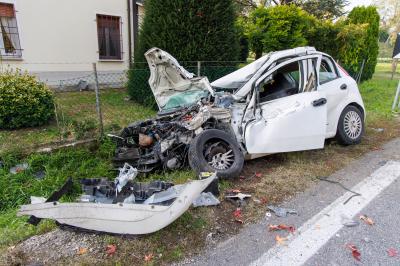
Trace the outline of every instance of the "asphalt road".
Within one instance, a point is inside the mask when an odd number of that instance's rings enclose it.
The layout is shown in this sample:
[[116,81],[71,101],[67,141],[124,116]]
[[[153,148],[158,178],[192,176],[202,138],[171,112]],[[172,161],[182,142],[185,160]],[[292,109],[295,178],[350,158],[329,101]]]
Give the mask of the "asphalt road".
[[[299,214],[281,218],[274,215],[265,218],[257,224],[247,226],[237,235],[222,243],[212,246],[201,256],[187,259],[181,264],[202,265],[400,265],[400,137],[388,143],[380,150],[372,152],[329,177],[329,180],[338,181],[346,187],[362,193],[360,197],[354,197],[344,205],[345,200],[352,194],[338,185],[322,181],[315,186],[279,206],[296,209]],[[269,232],[267,228],[269,224],[284,224],[293,225],[298,229],[296,233],[290,236],[284,245],[277,245],[275,239],[276,234],[285,238],[289,233],[281,232]],[[353,258],[350,249],[345,246],[351,244],[356,246],[361,254],[359,263]],[[369,225],[359,220],[359,216],[364,214],[373,219],[375,225]],[[352,220],[359,224],[349,228],[343,224]],[[391,257],[387,251],[392,248],[398,252],[397,256]]]

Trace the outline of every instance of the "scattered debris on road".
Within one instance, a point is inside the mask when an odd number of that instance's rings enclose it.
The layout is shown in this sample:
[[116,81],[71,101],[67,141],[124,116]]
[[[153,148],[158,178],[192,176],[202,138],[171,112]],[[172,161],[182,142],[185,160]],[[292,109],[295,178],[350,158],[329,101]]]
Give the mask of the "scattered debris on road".
[[193,207],[211,206],[215,206],[220,204],[220,201],[210,192],[203,192],[198,198],[193,201]]
[[329,183],[336,184],[343,188],[343,189],[352,193],[354,194],[348,198],[343,204],[345,205],[346,204],[354,197],[359,196],[363,196],[360,193],[353,191],[346,187],[341,183],[337,181],[329,180],[328,177],[317,177],[318,180],[324,181]]
[[355,245],[349,244],[347,244],[346,247],[351,250],[352,254],[352,255],[357,261],[361,261],[360,257],[361,255],[361,254]]
[[267,207],[270,211],[274,212],[276,216],[281,217],[287,217],[288,214],[298,214],[296,210],[295,209],[291,209],[279,207],[272,205],[267,206]]
[[28,163],[21,163],[23,164],[18,164],[15,166],[11,168],[10,169],[10,173],[13,174],[17,174],[22,172],[28,169],[29,167]]
[[270,224],[268,227],[269,231],[276,231],[285,230],[291,233],[294,233],[295,231],[295,227],[293,226],[288,226],[284,224],[274,225]]
[[358,218],[361,218],[359,219],[363,221],[367,224],[370,225],[374,225],[374,221],[369,217],[366,215],[362,215]]

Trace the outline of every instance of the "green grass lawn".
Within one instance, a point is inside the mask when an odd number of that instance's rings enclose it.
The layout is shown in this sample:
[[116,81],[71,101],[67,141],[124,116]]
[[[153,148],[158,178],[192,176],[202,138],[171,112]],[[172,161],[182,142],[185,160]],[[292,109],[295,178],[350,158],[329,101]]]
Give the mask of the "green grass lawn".
[[[98,125],[98,117],[96,111],[94,92],[67,92],[65,93],[55,93],[55,98],[59,123],[57,123],[55,118],[49,125],[37,128],[13,130],[0,130],[0,155],[7,153],[17,153],[21,151],[28,152],[38,147],[43,146],[62,141],[72,141],[78,139],[95,137],[97,134],[96,129]],[[105,132],[117,131],[132,122],[150,117],[156,114],[153,109],[125,100],[128,96],[125,90],[117,89],[101,90],[101,102]]]
[[[103,177],[114,178],[117,173],[110,164],[114,149],[113,143],[106,141],[88,148],[70,149],[48,154],[33,154],[21,159],[15,151],[29,147],[33,147],[59,140],[60,134],[55,123],[42,128],[0,132],[0,145],[3,155],[2,159],[4,164],[0,169],[0,249],[14,244],[32,235],[45,232],[54,228],[55,224],[48,220],[36,228],[25,223],[26,218],[16,217],[16,210],[20,204],[28,203],[31,195],[47,196],[64,183],[67,178],[71,176],[76,180],[83,178]],[[378,127],[382,125],[395,123],[391,111],[391,107],[395,91],[400,75],[400,69],[393,80],[389,80],[390,64],[378,64],[374,78],[361,84],[360,89],[367,111],[368,127]],[[172,261],[178,259],[192,245],[183,242],[175,247],[164,243],[177,238],[177,232],[181,233],[182,239],[195,239],[190,233],[198,234],[198,238],[204,240],[201,231],[208,223],[211,211],[203,209],[196,209],[188,212],[161,234],[157,233],[142,239],[141,244],[149,247],[153,250],[161,250],[165,257],[163,261]],[[112,131],[122,127],[136,120],[147,118],[155,114],[154,110],[125,100],[127,96],[124,90],[109,90],[101,92],[102,105],[106,129]],[[88,123],[96,120],[95,101],[93,92],[56,93],[59,117],[68,133],[61,137],[71,140],[77,136],[72,121],[81,121]],[[303,160],[316,162],[312,157],[314,153],[320,159],[320,154],[339,153],[344,154],[352,149],[343,149],[339,147],[331,147],[324,150],[313,152],[296,153],[285,155],[283,161],[276,164],[276,172],[286,171],[278,165],[285,163],[295,165]],[[190,170],[177,171],[150,175],[145,180],[156,179],[171,180],[177,183],[181,183],[195,176]],[[30,165],[29,169],[16,175],[9,174],[9,168],[20,162],[26,162]],[[77,181],[73,193],[63,200],[71,200],[81,192]],[[302,168],[290,176],[297,180],[298,171],[310,168],[307,164],[302,163]],[[46,175],[43,179],[39,179],[34,176],[39,171],[44,171]],[[221,187],[226,188],[232,186],[232,182],[224,181]],[[262,161],[248,165],[248,170],[258,166]],[[111,238],[115,241],[126,241],[116,238]],[[279,183],[276,179],[272,179],[273,184]],[[126,245],[133,245],[128,240]],[[271,188],[271,182],[266,185]],[[364,149],[371,149],[371,145]],[[353,154],[348,155],[353,158]]]

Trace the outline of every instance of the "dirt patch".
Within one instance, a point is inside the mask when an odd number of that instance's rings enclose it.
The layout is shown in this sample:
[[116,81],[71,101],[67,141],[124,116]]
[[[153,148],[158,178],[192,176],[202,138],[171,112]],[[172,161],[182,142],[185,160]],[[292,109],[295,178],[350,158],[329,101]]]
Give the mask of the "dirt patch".
[[[221,182],[222,191],[221,200],[228,189],[238,189],[245,193],[252,194],[252,198],[246,201],[245,205],[241,207],[243,224],[236,221],[233,213],[238,206],[228,201],[224,201],[218,206],[214,207],[191,209],[169,227],[159,232],[144,237],[128,237],[103,235],[57,230],[39,236],[35,236],[6,251],[0,263],[17,265],[33,263],[41,263],[47,265],[57,264],[80,265],[92,264],[111,265],[118,264],[122,265],[165,264],[183,259],[200,253],[205,246],[211,247],[237,233],[241,228],[258,220],[264,216],[266,211],[266,204],[278,204],[310,186],[317,181],[317,177],[327,176],[340,169],[369,151],[381,149],[383,143],[391,139],[399,136],[400,124],[398,120],[378,121],[373,124],[368,125],[367,133],[361,145],[344,147],[337,144],[333,141],[327,142],[325,149],[320,150],[273,155],[247,162],[241,178],[229,183]],[[117,246],[117,252],[112,256],[107,255],[105,249],[108,244],[113,244]],[[87,252],[81,256],[77,254],[79,248],[87,248]],[[146,256],[152,260],[146,261]]]

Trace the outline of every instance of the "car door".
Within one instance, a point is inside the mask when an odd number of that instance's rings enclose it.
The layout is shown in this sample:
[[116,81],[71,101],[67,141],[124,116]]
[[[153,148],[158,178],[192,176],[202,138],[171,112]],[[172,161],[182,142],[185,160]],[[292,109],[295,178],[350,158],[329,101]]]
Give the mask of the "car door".
[[348,86],[351,86],[347,82],[346,78],[340,76],[335,63],[332,59],[326,56],[322,56],[321,63],[319,67],[318,76],[319,83],[318,90],[325,93],[327,100],[327,135],[331,135],[336,133],[336,129],[337,115],[335,111],[336,107],[339,106],[341,101],[347,96],[348,92]]
[[[259,95],[256,105],[255,118],[246,124],[244,137],[247,150],[250,154],[287,152],[323,148],[325,138],[327,114],[325,93],[322,91],[317,91],[317,78],[316,67],[320,60],[320,56],[306,56],[288,60],[278,63],[257,81],[255,85],[256,95]],[[289,75],[295,80],[297,80],[298,91],[294,94],[285,96],[284,93],[279,95],[281,97],[271,97],[267,92],[267,97],[263,96],[261,87],[264,84],[276,83],[275,78],[278,74]],[[296,63],[298,66],[298,73],[293,70]],[[311,67],[307,60],[312,60]],[[288,80],[290,84],[290,77]],[[271,86],[267,87],[268,90]]]

